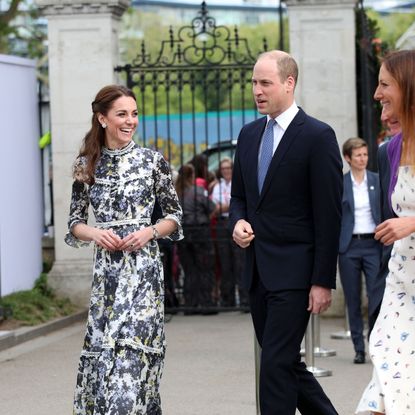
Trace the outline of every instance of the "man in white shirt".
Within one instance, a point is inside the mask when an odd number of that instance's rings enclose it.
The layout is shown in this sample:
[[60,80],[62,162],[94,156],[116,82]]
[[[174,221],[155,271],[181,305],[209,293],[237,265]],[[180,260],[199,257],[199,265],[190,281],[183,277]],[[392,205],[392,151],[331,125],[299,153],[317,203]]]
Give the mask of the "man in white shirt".
[[262,415],[295,415],[297,409],[304,415],[337,415],[337,411],[313,375],[300,358],[301,344],[311,313],[317,314],[326,311],[331,303],[331,290],[335,288],[338,248],[341,220],[341,200],[343,183],[342,163],[335,133],[329,125],[308,115],[295,104],[294,92],[298,77],[298,64],[287,52],[275,50],[261,54],[254,66],[252,77],[252,91],[258,112],[265,115],[241,127],[234,160],[229,218],[229,229],[233,231],[233,240],[246,251],[243,275],[244,285],[247,290],[254,329],[261,351],[259,390],[260,411]]
[[375,228],[380,222],[380,205],[379,182],[378,174],[366,170],[368,159],[367,143],[362,138],[350,138],[343,144],[343,155],[350,167],[350,171],[344,175],[344,190],[342,202],[342,224],[339,247],[339,269],[346,302],[351,334],[355,352],[354,363],[358,364],[365,363],[365,346],[363,332],[364,327],[361,304],[362,270],[365,275],[366,289],[370,303],[374,283],[379,270],[381,254],[381,244],[374,239]]

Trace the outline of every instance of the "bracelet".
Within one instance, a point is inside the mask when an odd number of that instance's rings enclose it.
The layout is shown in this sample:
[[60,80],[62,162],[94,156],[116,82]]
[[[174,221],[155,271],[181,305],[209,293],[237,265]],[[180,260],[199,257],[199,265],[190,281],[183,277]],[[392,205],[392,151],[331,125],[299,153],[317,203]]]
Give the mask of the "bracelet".
[[156,225],[152,225],[153,234],[153,238],[151,239],[156,240],[160,238],[160,234],[155,226]]

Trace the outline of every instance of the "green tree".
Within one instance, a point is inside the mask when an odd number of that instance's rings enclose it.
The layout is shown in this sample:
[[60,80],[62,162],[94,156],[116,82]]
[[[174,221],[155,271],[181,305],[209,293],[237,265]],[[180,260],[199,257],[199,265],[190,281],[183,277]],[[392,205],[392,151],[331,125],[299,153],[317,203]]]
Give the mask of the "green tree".
[[[279,30],[279,23],[277,22],[268,22],[253,26],[254,25],[241,25],[239,29],[240,36],[247,39],[252,54],[255,57],[258,52],[263,50],[263,44],[265,38],[268,50],[280,48]],[[289,37],[288,22],[285,17],[283,20],[283,49],[288,51],[289,45]]]
[[45,44],[46,34],[45,25],[39,24],[39,10],[32,4],[25,0],[2,0],[3,7],[0,12],[0,53],[18,55],[31,58],[42,58],[45,54]]
[[[225,67],[235,62],[226,55],[229,39],[240,38],[238,49],[241,56],[250,54],[254,60],[260,51],[264,51],[264,38],[269,50],[279,46],[279,26],[277,22],[273,22],[256,25],[242,25],[236,33],[235,27],[219,28],[220,36],[201,36],[195,39],[191,37],[192,31],[187,29],[178,32],[181,27],[171,16],[161,21],[157,13],[145,12],[130,8],[123,18],[120,44],[122,63],[141,64],[145,61],[154,63],[158,59],[163,44],[162,55],[172,62],[178,63],[174,57],[177,52],[177,46],[170,44],[170,35],[175,39],[181,35],[180,49],[183,54],[181,58],[190,64],[205,66],[196,72],[178,69],[169,71],[169,75],[159,75],[153,79],[151,73],[144,71],[133,75],[134,82],[138,84],[137,92],[141,95],[141,110],[147,115],[170,113],[209,111],[252,108],[253,104],[249,81],[252,73],[234,71],[231,65],[227,71],[215,71],[208,69],[216,62],[221,62]],[[206,57],[196,53],[194,46],[202,46],[203,41],[210,52]],[[284,24],[284,29],[286,50],[288,43],[288,25]]]
[[8,53],[9,46],[8,37],[17,30],[11,24],[11,23],[18,13],[19,4],[20,4],[22,0],[11,0],[6,6],[5,11],[0,10],[0,53]]
[[377,25],[377,35],[382,41],[388,45],[390,49],[395,49],[396,43],[401,36],[407,31],[410,26],[415,20],[415,10],[410,13],[393,13],[385,15],[381,15],[373,9],[368,9],[367,14],[369,18],[376,21]]

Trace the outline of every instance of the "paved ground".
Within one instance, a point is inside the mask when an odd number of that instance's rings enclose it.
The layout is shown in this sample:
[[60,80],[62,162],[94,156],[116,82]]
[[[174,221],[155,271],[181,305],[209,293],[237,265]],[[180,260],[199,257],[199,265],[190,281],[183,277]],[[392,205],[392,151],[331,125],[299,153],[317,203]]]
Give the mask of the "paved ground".
[[[255,395],[254,350],[253,334],[249,314],[223,313],[215,316],[175,316],[167,325],[168,350],[162,385],[162,401],[165,415],[256,415]],[[0,352],[0,415],[70,415],[77,362],[82,341],[84,324],[79,323]],[[333,371],[333,376],[319,379],[341,415],[352,415],[361,393],[370,378],[371,364],[357,365],[352,364],[353,352],[350,340],[332,340],[329,334],[343,330],[343,321],[338,319],[323,319],[321,323],[321,347],[337,350],[337,356],[316,359],[316,365]]]

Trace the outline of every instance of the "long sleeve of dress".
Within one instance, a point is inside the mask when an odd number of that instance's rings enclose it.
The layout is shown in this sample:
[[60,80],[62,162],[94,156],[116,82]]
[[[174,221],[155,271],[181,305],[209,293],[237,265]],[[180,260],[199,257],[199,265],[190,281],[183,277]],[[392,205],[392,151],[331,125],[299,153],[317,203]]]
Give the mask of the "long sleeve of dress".
[[69,246],[77,248],[88,246],[91,242],[83,241],[74,236],[72,232],[74,225],[81,223],[87,224],[88,220],[88,216],[89,198],[86,184],[82,182],[75,180],[72,187],[72,194],[68,224],[68,232],[65,237],[65,241]]
[[181,223],[183,214],[182,209],[179,202],[178,197],[172,182],[170,169],[168,164],[160,153],[156,152],[154,156],[154,183],[156,196],[162,211],[162,218],[157,221],[158,222],[164,219],[169,219],[174,220],[177,224],[177,229],[171,234],[167,238],[173,241],[177,241],[183,239],[183,232]]

